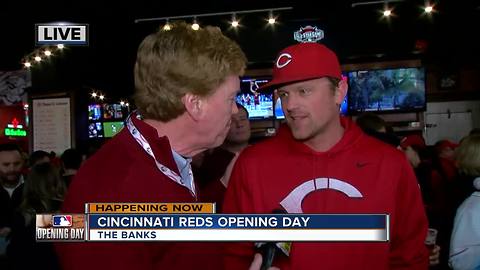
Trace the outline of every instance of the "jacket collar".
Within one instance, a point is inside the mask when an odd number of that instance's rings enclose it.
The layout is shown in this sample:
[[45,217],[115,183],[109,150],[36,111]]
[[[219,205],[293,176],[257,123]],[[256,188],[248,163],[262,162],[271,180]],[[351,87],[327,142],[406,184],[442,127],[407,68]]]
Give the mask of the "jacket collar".
[[[167,136],[159,137],[157,130],[143,121],[137,118],[139,114],[133,113],[131,117],[132,121],[135,126],[145,138],[150,145],[155,156],[158,161],[172,170],[178,174],[180,174],[173,156],[171,146]],[[141,146],[137,145],[143,153],[144,151]]]

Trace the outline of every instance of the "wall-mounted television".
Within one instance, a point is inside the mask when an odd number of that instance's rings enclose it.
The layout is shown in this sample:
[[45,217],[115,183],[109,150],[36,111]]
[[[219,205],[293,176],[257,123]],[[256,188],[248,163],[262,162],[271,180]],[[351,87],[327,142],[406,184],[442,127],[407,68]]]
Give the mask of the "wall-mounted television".
[[88,106],[88,119],[91,120],[95,121],[99,120],[102,116],[101,110],[101,106],[98,104],[93,104]]
[[124,125],[124,121],[129,112],[129,108],[118,103],[94,103],[89,105],[88,106],[88,138],[92,139],[103,138],[111,138],[116,134],[122,129]]
[[124,122],[120,121],[115,121],[117,122],[103,122],[103,124],[104,134],[106,138],[109,138],[114,136],[122,130],[124,126]]
[[239,93],[236,98],[237,103],[243,105],[247,110],[249,114],[249,119],[254,120],[271,119],[274,117],[273,110],[272,91],[262,92],[257,92],[257,89],[262,85],[269,82],[270,78],[262,77],[263,78],[242,77],[240,85],[241,88]]
[[103,111],[104,119],[122,119],[123,117],[122,106],[119,104],[103,104]]
[[280,119],[278,120],[285,119],[285,116],[283,112],[280,96],[279,98],[277,91],[274,91],[273,94],[273,100],[274,113],[275,119]]
[[396,112],[407,111],[421,111],[426,109],[426,98],[425,69],[420,67],[410,67],[406,68],[377,69],[373,70],[359,70],[347,72],[349,86],[348,97],[348,111],[353,114],[368,111]]
[[345,116],[348,115],[348,95],[346,95],[340,106],[340,114]]
[[103,133],[103,127],[101,122],[92,122],[94,123],[89,123],[88,128],[88,134],[89,138],[103,138],[104,134]]

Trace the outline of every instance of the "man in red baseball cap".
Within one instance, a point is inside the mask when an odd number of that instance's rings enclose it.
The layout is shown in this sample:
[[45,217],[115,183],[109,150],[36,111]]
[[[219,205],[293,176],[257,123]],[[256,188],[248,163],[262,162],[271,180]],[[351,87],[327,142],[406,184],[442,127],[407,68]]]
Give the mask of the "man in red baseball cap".
[[[246,148],[238,158],[229,183],[224,204],[224,212],[229,213],[270,213],[282,210],[292,213],[390,214],[390,241],[373,243],[357,242],[346,243],[308,242],[293,242],[287,256],[276,255],[273,265],[283,270],[290,269],[428,269],[428,252],[424,244],[427,230],[427,221],[415,175],[404,154],[400,151],[365,134],[349,119],[340,117],[339,107],[347,92],[347,82],[342,79],[340,65],[335,53],[323,45],[315,43],[303,43],[288,47],[280,52],[274,62],[273,80],[261,89],[276,89],[281,101],[287,124],[282,126],[275,137]],[[253,243],[233,243],[227,245],[225,260],[227,269],[247,269],[255,252]]]
[[444,139],[439,141],[434,145],[436,153],[439,159],[440,165],[442,169],[445,179],[449,182],[454,182],[457,176],[457,168],[455,164],[455,150],[459,145],[449,140]]
[[410,135],[406,136],[402,139],[400,144],[402,148],[412,147],[417,151],[424,149],[427,147],[424,139],[421,135],[415,134]]

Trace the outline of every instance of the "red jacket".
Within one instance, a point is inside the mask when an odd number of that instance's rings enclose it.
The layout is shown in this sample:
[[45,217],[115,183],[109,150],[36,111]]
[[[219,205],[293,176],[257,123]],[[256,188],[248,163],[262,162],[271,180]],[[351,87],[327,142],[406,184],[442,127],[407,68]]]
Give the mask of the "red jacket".
[[[84,203],[91,202],[195,202],[188,189],[177,184],[162,174],[157,168],[152,158],[148,156],[128,132],[126,127],[121,132],[105,145],[81,167],[70,186],[63,208],[65,213],[84,213]],[[153,242],[132,242],[128,243],[112,242],[89,242],[85,243],[62,243],[55,246],[63,269],[97,269],[101,270],[110,269],[200,269],[219,269],[221,262],[219,258],[218,244],[202,243]],[[164,137],[159,138],[155,129],[144,123],[132,117],[133,122],[150,144],[155,155],[159,162],[179,173],[172,155],[168,139]]]
[[[303,143],[294,140],[288,128],[282,128],[276,137],[248,148],[241,154],[235,165],[224,202],[224,213],[272,213],[274,209],[285,208],[288,212],[319,213],[390,213],[390,243],[373,243],[359,242],[355,243],[297,242],[293,243],[289,258],[275,261],[274,265],[283,270],[300,269],[424,269],[428,269],[428,252],[424,244],[427,228],[427,222],[418,185],[414,174],[404,154],[392,147],[362,133],[354,123],[347,119],[341,119],[345,132],[342,139],[327,152],[315,152]],[[226,270],[247,269],[253,257],[254,251],[252,243],[228,243],[226,247]],[[295,197],[289,195],[297,187],[316,178],[335,178],[354,187],[349,189],[344,186],[335,191],[332,187],[311,192],[297,190]],[[348,196],[356,189],[362,196],[358,198]]]

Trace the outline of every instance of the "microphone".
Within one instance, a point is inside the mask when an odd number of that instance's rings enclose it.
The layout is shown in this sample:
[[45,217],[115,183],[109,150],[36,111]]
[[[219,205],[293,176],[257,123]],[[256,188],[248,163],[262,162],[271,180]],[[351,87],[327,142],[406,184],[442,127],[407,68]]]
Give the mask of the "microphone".
[[[271,267],[275,257],[276,253],[279,251],[288,257],[290,251],[291,243],[279,242],[263,242],[259,243],[255,243],[257,248],[261,254],[263,259],[262,261],[261,270],[266,270]],[[280,209],[275,209],[271,212],[274,214],[287,214],[286,210]]]
[[263,258],[260,270],[266,270],[271,267],[274,259],[277,248],[275,243],[273,242],[269,242],[262,244],[259,248],[259,250]]

